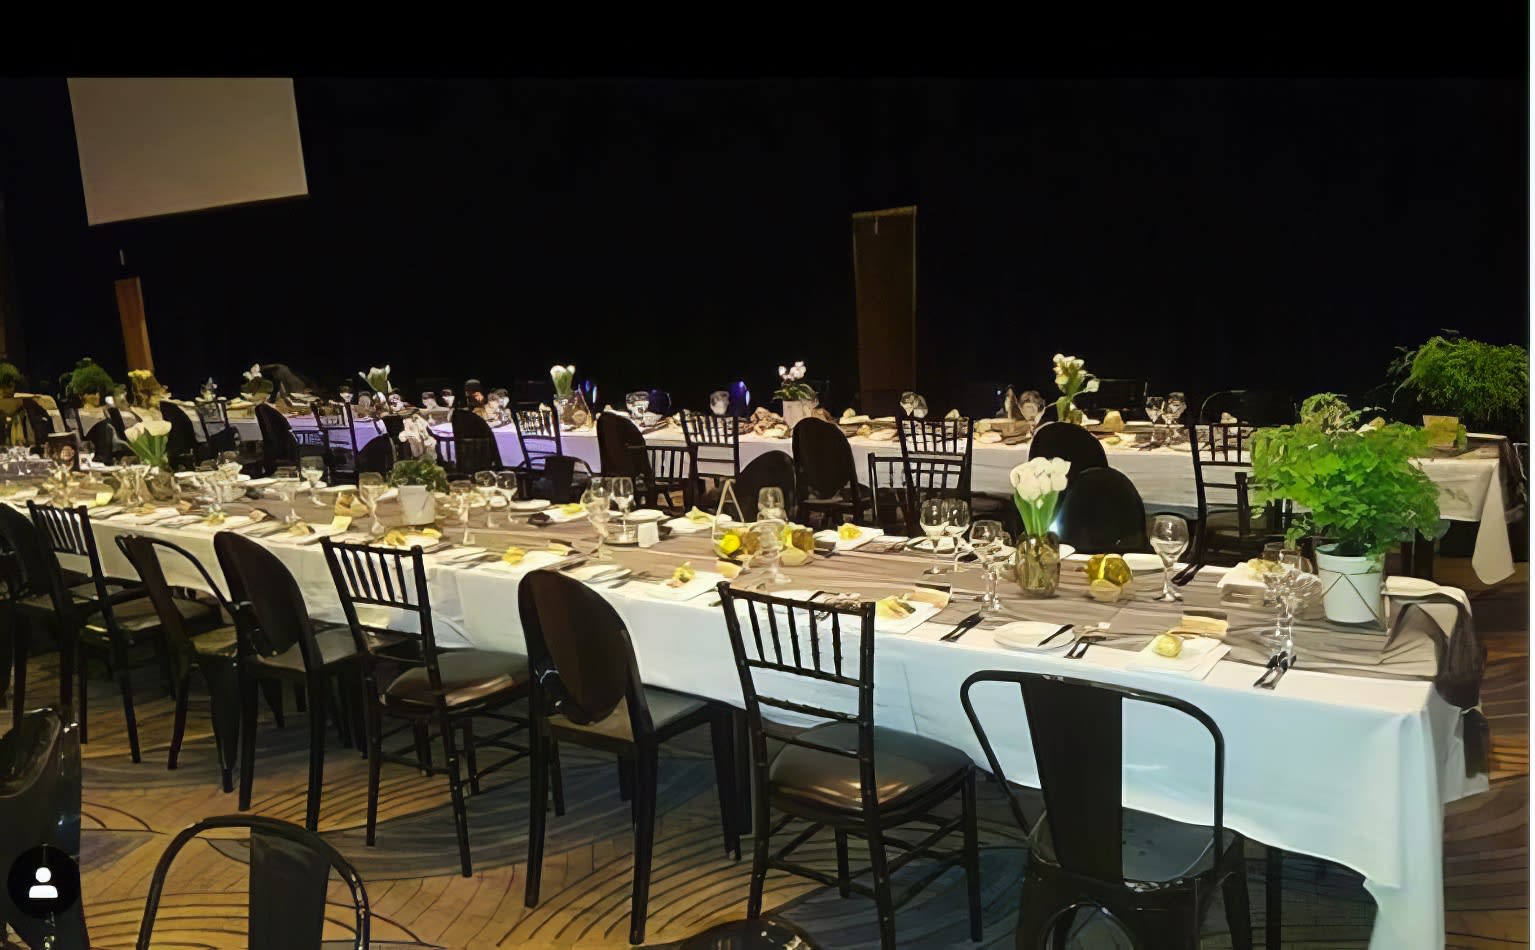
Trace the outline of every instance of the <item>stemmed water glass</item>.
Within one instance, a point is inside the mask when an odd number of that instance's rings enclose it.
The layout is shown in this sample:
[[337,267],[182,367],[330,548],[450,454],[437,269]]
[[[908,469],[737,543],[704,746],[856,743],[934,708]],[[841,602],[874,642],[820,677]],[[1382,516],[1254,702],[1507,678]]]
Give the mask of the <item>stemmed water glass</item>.
[[994,613],[1002,610],[998,592],[998,580],[996,568],[1003,550],[1009,539],[1000,521],[989,519],[975,520],[970,529],[970,543],[979,560],[984,578],[985,590],[978,609],[983,613]]
[[1027,391],[1017,398],[1017,404],[1021,418],[1027,427],[1030,437],[1042,414],[1044,407],[1044,401],[1037,391]]
[[947,523],[943,533],[947,536],[953,538],[954,552],[952,565],[949,570],[953,573],[957,573],[959,569],[959,558],[963,545],[961,539],[970,526],[971,514],[968,503],[964,499],[952,498],[945,500]]
[[[924,534],[931,542],[934,555],[941,556],[939,550],[939,539],[944,536],[948,525],[948,509],[943,498],[934,496],[923,500],[919,510],[919,522]],[[929,569],[924,573],[942,573],[943,569],[937,565]]]
[[470,515],[474,486],[474,482],[468,478],[454,478],[449,481],[449,494],[456,503],[460,515],[463,521],[463,529],[461,539],[461,544],[466,545],[472,544],[474,539],[470,527]]
[[293,466],[280,466],[274,472],[274,479],[273,488],[280,500],[286,503],[287,511],[282,521],[285,526],[295,524],[299,520],[294,509],[294,501],[299,485],[299,473],[297,468]]
[[782,522],[788,522],[784,495],[781,488],[774,486],[765,486],[758,491],[758,520],[774,520]]
[[310,504],[319,506],[321,503],[316,496],[316,490],[319,482],[324,474],[324,459],[322,455],[316,453],[303,455],[300,460],[300,473],[303,479],[307,483]]
[[1163,415],[1165,403],[1165,396],[1148,395],[1145,400],[1145,410],[1148,418],[1152,424],[1152,440],[1154,444],[1157,440],[1158,427]]
[[[1275,586],[1277,612],[1275,631],[1265,637],[1271,646],[1273,654],[1293,654],[1293,625],[1296,612],[1305,600],[1320,591],[1320,582],[1305,569],[1305,563],[1300,552],[1293,550],[1283,550],[1278,553],[1279,563],[1284,570],[1275,573],[1277,580]],[[1267,586],[1268,578],[1266,574],[1265,581]]]
[[634,489],[632,476],[618,476],[610,479],[609,485],[611,498],[618,508],[621,516],[621,537],[627,538],[629,530],[628,513],[633,501]]
[[1178,556],[1186,550],[1189,542],[1188,523],[1178,515],[1160,514],[1153,522],[1150,540],[1152,548],[1160,557],[1164,566],[1164,585],[1162,595],[1155,599],[1159,602],[1171,603],[1182,599],[1171,583],[1172,569]]
[[78,451],[78,456],[80,463],[81,471],[88,472],[94,471],[92,465],[95,449],[95,445],[87,440],[83,440]]
[[1284,547],[1283,542],[1276,541],[1265,544],[1259,559],[1265,564],[1265,569],[1261,577],[1265,588],[1263,606],[1271,608],[1277,606],[1279,588],[1283,580],[1284,570],[1282,558]]
[[382,526],[377,515],[377,501],[386,489],[382,474],[374,472],[365,472],[358,475],[358,491],[368,509],[372,519],[369,531],[370,536],[376,536],[382,532]]
[[507,510],[507,525],[511,527],[511,503],[516,497],[519,489],[517,473],[508,469],[497,473],[496,479],[498,492],[505,498]]
[[1172,444],[1178,441],[1178,427],[1181,417],[1186,409],[1186,402],[1183,392],[1169,392],[1163,407],[1163,420],[1168,427],[1168,443]]
[[476,492],[484,499],[486,510],[486,529],[491,528],[493,515],[492,500],[498,493],[497,484],[497,473],[490,470],[484,470],[474,473],[473,478]]
[[598,546],[593,557],[598,561],[610,561],[612,556],[606,551],[607,525],[610,518],[610,491],[607,481],[600,477],[593,477],[581,499],[589,520],[598,535]]
[[649,393],[645,391],[637,391],[626,394],[625,402],[629,412],[637,423],[642,420],[649,407]]

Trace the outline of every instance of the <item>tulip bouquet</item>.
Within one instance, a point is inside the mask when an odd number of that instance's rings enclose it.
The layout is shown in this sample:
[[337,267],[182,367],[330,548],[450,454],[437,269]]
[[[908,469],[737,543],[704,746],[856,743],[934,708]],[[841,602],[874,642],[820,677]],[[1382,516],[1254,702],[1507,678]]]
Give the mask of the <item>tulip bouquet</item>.
[[573,365],[562,366],[558,364],[550,368],[549,372],[554,388],[554,394],[556,398],[566,398],[571,395],[575,369]]
[[171,424],[162,420],[152,420],[136,424],[126,430],[125,436],[131,450],[142,463],[165,471],[169,470],[167,447]]
[[386,396],[394,390],[390,377],[391,367],[387,363],[384,367],[371,367],[365,372],[359,372],[359,376],[371,388],[373,392],[381,396]]
[[1061,421],[1079,423],[1083,417],[1082,412],[1075,407],[1074,400],[1079,394],[1096,392],[1100,386],[1097,378],[1083,369],[1083,360],[1076,357],[1057,354],[1053,357],[1053,367],[1056,384],[1063,394],[1057,401],[1057,419]]
[[807,371],[804,361],[797,361],[790,368],[781,365],[777,368],[781,383],[780,388],[773,394],[774,398],[786,401],[816,400],[817,394],[813,388],[803,380]]
[[1014,489],[1014,502],[1022,520],[1025,534],[1035,538],[1044,538],[1049,534],[1059,493],[1065,489],[1071,462],[1060,458],[1036,458],[1012,468],[1010,479]]

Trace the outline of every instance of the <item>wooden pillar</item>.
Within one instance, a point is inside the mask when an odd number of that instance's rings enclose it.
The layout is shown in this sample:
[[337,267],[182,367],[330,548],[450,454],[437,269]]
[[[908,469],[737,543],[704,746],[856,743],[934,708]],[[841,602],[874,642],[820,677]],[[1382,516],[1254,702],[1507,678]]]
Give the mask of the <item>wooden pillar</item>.
[[116,297],[124,338],[128,370],[154,370],[147,330],[147,322],[145,313],[140,279],[136,276],[115,280]]
[[916,206],[857,213],[852,216],[853,256],[858,348],[860,402],[862,411],[871,415],[895,414],[900,392],[916,388],[916,273],[915,268]]

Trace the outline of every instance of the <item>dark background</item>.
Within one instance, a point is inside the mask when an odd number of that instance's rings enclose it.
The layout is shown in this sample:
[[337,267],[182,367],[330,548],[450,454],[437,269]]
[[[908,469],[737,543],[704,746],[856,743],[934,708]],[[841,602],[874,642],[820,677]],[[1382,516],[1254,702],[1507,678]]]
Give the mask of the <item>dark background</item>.
[[835,386],[829,408],[839,413],[857,387],[849,214],[914,203],[918,211],[919,389],[946,408],[969,379],[999,379],[1051,393],[1050,355],[1075,353],[1099,376],[1145,376],[1156,391],[1278,386],[1299,397],[1324,388],[1358,395],[1380,382],[1396,345],[1417,343],[1445,326],[1492,342],[1528,342],[1528,93],[1523,78],[1355,77],[1323,78],[475,80],[297,79],[296,94],[311,195],[304,199],[87,229],[64,80],[0,80],[0,172],[26,373],[50,380],[89,354],[122,379],[124,356],[112,292],[114,276],[141,275],[158,375],[182,396],[211,373],[229,394],[250,362],[283,362],[330,385],[384,361],[409,395],[417,378],[477,376],[491,386],[544,375],[551,362],[572,362],[613,401],[640,385],[667,387],[686,405],[744,375],[762,403],[778,363],[801,359]]

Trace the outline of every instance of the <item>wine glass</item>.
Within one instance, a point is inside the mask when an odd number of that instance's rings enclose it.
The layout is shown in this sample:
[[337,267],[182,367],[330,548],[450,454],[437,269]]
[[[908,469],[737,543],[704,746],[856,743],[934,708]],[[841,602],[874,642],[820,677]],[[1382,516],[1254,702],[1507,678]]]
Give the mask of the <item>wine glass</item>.
[[300,463],[300,474],[308,486],[310,503],[317,506],[321,504],[316,495],[316,490],[319,482],[324,474],[324,460],[323,455],[311,453],[301,456]]
[[961,539],[970,525],[971,515],[968,503],[962,498],[949,498],[944,501],[947,521],[944,531],[945,536],[953,538],[954,554],[950,572],[957,573],[959,569],[958,562],[963,545]]
[[610,518],[610,505],[611,499],[608,485],[605,479],[598,477],[593,477],[581,499],[589,520],[598,535],[598,546],[593,557],[599,561],[610,561],[611,557],[606,550],[607,532],[607,525]]
[[287,512],[282,521],[286,525],[292,525],[299,520],[294,509],[294,501],[299,485],[299,470],[293,466],[280,466],[275,469],[273,489],[281,500],[287,504]]
[[1260,557],[1265,569],[1261,577],[1265,587],[1263,606],[1272,608],[1277,606],[1278,592],[1285,569],[1282,564],[1283,542],[1276,541],[1265,544]]
[[982,569],[985,590],[978,609],[983,613],[994,613],[1002,610],[998,593],[998,578],[996,572],[999,556],[1009,540],[1001,522],[993,519],[978,519],[973,522],[970,529],[970,543],[978,558]]
[[1168,427],[1168,441],[1170,445],[1178,440],[1178,428],[1179,422],[1186,408],[1186,403],[1183,392],[1169,392],[1163,407],[1163,421]]
[[504,470],[496,474],[496,478],[498,491],[505,497],[508,509],[508,526],[510,526],[510,504],[516,497],[519,489],[517,473],[510,470]]
[[730,404],[730,394],[726,391],[716,391],[710,394],[709,403],[711,411],[717,416],[725,416],[728,412]]
[[1017,398],[1017,403],[1021,418],[1027,427],[1027,431],[1031,435],[1042,414],[1045,404],[1043,399],[1037,391],[1027,391]]
[[634,489],[632,476],[617,476],[610,480],[610,496],[619,509],[621,516],[621,537],[627,537],[629,530],[627,516],[633,501]]
[[927,418],[929,410],[927,402],[922,395],[916,394],[915,403],[911,411],[911,415],[918,420]]
[[1164,564],[1164,585],[1162,595],[1155,599],[1159,602],[1176,602],[1182,599],[1171,583],[1172,568],[1178,556],[1186,550],[1189,542],[1189,534],[1187,522],[1181,516],[1166,514],[1156,515],[1153,523],[1150,540],[1151,545]]
[[779,569],[781,559],[783,522],[776,519],[758,520],[751,528],[758,538],[758,549],[753,558],[753,565],[760,563],[767,568],[769,572],[766,584],[780,584],[786,580]]
[[367,507],[372,519],[369,531],[370,536],[375,536],[381,533],[383,529],[377,515],[377,501],[385,490],[384,478],[382,474],[374,472],[359,473],[358,482],[359,494]]
[[[931,539],[932,550],[935,556],[939,555],[938,541],[944,534],[947,524],[948,509],[943,498],[935,496],[925,499],[920,506],[919,515],[919,523],[926,537]],[[939,572],[931,569],[927,573]]]
[[89,472],[93,470],[92,465],[94,456],[95,448],[94,444],[87,440],[83,440],[78,451],[78,456],[82,471]]
[[473,479],[477,493],[484,499],[486,510],[486,527],[490,529],[493,514],[492,499],[498,494],[497,483],[497,473],[490,470],[484,470],[474,473]]
[[1145,412],[1152,425],[1152,440],[1154,444],[1157,440],[1158,427],[1163,415],[1166,396],[1148,395],[1145,400]]
[[446,407],[451,410],[455,401],[455,395],[451,389],[445,387],[441,390],[440,397],[442,404]]
[[914,391],[904,391],[900,397],[899,403],[900,407],[906,415],[911,416],[916,405],[917,395]]
[[449,480],[449,493],[454,502],[463,521],[463,529],[461,537],[461,544],[468,545],[474,541],[470,526],[470,515],[474,486],[474,482],[469,478],[460,477]]
[[649,393],[645,391],[635,391],[627,394],[625,398],[626,405],[632,417],[638,422],[642,420],[649,405]]
[[781,488],[774,486],[765,486],[759,490],[758,499],[758,520],[774,520],[787,522],[787,515],[784,495]]

